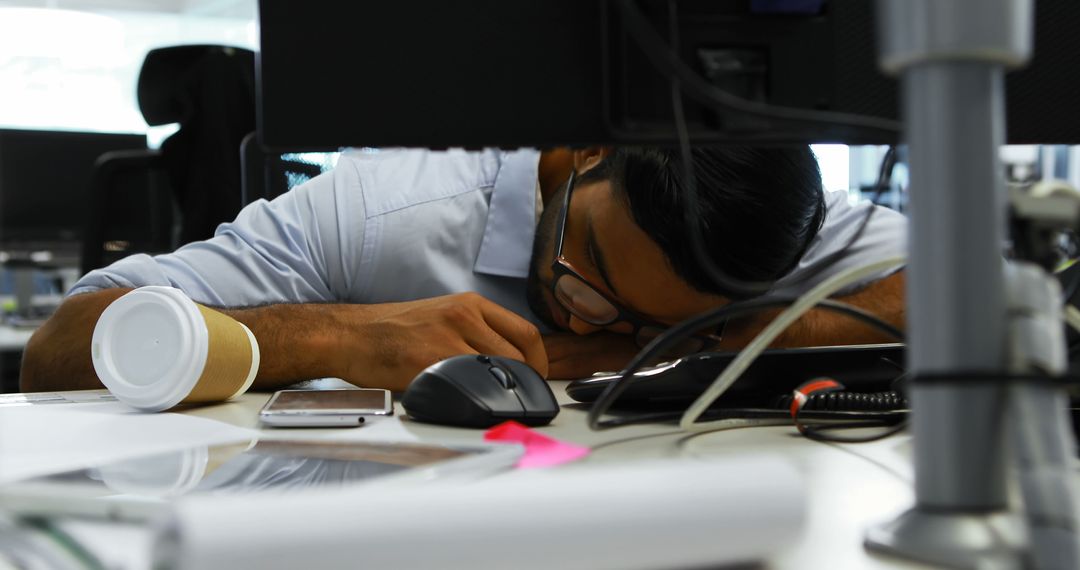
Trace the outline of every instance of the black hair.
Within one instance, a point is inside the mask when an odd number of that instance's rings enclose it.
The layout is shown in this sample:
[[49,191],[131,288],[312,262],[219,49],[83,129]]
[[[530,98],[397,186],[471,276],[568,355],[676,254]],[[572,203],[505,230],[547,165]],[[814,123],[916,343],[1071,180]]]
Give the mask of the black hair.
[[[692,149],[692,155],[698,199],[695,213],[705,247],[720,270],[732,277],[746,281],[774,281],[784,276],[796,266],[824,221],[825,209],[820,170],[816,159],[808,147],[765,147],[721,146]],[[626,147],[618,149],[579,177],[578,184],[602,180],[609,180],[617,196],[623,199],[637,225],[661,248],[675,273],[694,288],[702,292],[742,298],[737,292],[722,290],[696,260],[685,223],[686,188],[683,164],[678,149]]]

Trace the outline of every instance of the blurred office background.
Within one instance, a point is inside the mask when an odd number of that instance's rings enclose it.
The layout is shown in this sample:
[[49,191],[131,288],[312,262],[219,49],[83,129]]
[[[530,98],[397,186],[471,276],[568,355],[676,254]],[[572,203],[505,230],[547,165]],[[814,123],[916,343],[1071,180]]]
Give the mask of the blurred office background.
[[176,129],[170,126],[148,128],[138,108],[135,95],[136,80],[145,55],[153,48],[184,44],[221,44],[257,49],[256,0],[0,0],[0,118],[3,127],[111,132],[146,133],[152,146]]
[[[0,328],[0,364],[0,392],[14,390],[24,334],[17,330],[31,328],[58,303],[64,291],[79,276],[78,258],[68,255],[79,247],[69,242],[71,221],[85,214],[85,204],[71,204],[66,189],[29,199],[26,194],[43,194],[39,178],[13,174],[12,162],[24,171],[48,165],[57,170],[78,170],[83,181],[94,166],[92,156],[105,148],[140,147],[154,149],[177,130],[178,124],[148,126],[139,108],[135,88],[145,56],[154,48],[191,44],[215,44],[257,49],[256,0],[0,0],[0,224],[8,224],[0,233]],[[49,153],[31,147],[36,140],[40,147],[66,151]],[[26,249],[61,249],[65,252],[34,251]]]
[[[256,0],[1,0],[0,5],[0,129],[144,134],[149,148],[157,148],[164,139],[176,131],[177,124],[148,127],[138,106],[135,86],[145,55],[154,48],[186,44],[222,44],[253,49],[257,47]],[[69,282],[73,274],[66,271],[59,283],[56,274],[34,276],[36,294],[59,294],[65,278]],[[11,311],[14,276],[0,267],[0,298],[6,311]],[[1,194],[17,193],[21,189],[0,187],[0,209],[5,202]],[[64,204],[54,203],[55,209],[64,209]],[[57,157],[56,164],[62,164],[63,157]]]
[[[213,44],[258,50],[257,0],[0,0],[0,129],[144,135],[146,148],[155,149],[179,128],[177,124],[147,125],[136,96],[136,86],[145,56],[155,48],[184,45]],[[35,273],[34,286],[37,295],[59,295],[77,274],[69,270]],[[24,208],[23,201],[3,197],[42,189],[26,187],[24,175],[17,181],[0,182],[0,210],[7,204],[9,216],[15,216],[16,201]],[[12,309],[15,280],[6,262],[0,265],[0,302],[7,313]],[[126,148],[133,139],[89,137],[64,144]],[[0,132],[0,153],[13,160],[20,144],[25,155],[25,136],[15,133],[6,145]],[[71,163],[69,153],[55,153],[50,163],[61,169]],[[25,248],[23,244],[0,243],[0,262],[8,261],[11,248]],[[333,165],[333,156],[304,155],[303,159],[326,166]],[[67,205],[57,198],[48,205],[58,216]],[[42,133],[39,139],[47,149],[47,135]],[[51,240],[35,238],[35,242],[46,244]],[[303,181],[294,177],[290,183]]]

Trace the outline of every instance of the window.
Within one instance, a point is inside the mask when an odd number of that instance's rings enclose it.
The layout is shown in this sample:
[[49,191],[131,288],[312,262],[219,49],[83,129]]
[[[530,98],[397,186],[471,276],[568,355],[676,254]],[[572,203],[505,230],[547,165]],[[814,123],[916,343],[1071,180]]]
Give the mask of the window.
[[[175,126],[149,128],[143,120],[136,101],[136,81],[144,56],[150,49],[170,45],[204,43],[225,44],[257,50],[256,0],[150,0],[138,3],[113,0],[74,0],[54,3],[62,8],[0,6],[0,86],[0,127],[117,132],[147,133],[153,147],[175,130]],[[146,7],[146,11],[108,9],[117,5]]]

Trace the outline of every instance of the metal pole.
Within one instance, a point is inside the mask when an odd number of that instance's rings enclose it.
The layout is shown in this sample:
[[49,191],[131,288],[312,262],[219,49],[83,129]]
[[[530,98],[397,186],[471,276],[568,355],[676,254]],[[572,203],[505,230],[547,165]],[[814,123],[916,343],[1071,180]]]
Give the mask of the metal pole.
[[954,385],[952,373],[1005,374],[1007,370],[1008,331],[1002,253],[1004,222],[1004,186],[996,156],[998,146],[1003,142],[1003,93],[1000,67],[978,63],[940,63],[917,67],[905,73],[902,80],[911,171],[909,291],[910,369],[917,379],[932,375],[940,381],[918,383],[911,392],[919,418],[914,427],[916,446],[917,492],[921,506],[936,508],[1002,509],[1005,505],[1002,409],[1006,390],[1001,384]]
[[1005,221],[1004,180],[997,153],[1004,140],[1004,68],[1023,64],[1031,52],[1031,0],[877,0],[881,64],[885,71],[900,75],[906,136],[910,154],[910,234],[908,294],[909,368],[916,380],[911,393],[916,477],[916,506],[897,520],[867,533],[868,547],[940,565],[972,568],[987,563],[1018,565],[1025,540],[1020,520],[1008,512],[1005,493],[1005,428],[1006,388],[991,378],[1008,375],[1008,322],[1002,252]]

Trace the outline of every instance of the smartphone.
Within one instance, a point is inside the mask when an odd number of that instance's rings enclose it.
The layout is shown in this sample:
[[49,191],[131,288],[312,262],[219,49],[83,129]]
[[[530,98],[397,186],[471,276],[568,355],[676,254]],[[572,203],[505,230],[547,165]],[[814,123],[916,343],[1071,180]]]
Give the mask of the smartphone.
[[279,427],[315,427],[356,426],[364,423],[364,417],[368,415],[389,415],[393,413],[392,397],[390,391],[382,389],[339,389],[337,390],[280,390],[274,394],[260,412],[260,421],[267,425]]

